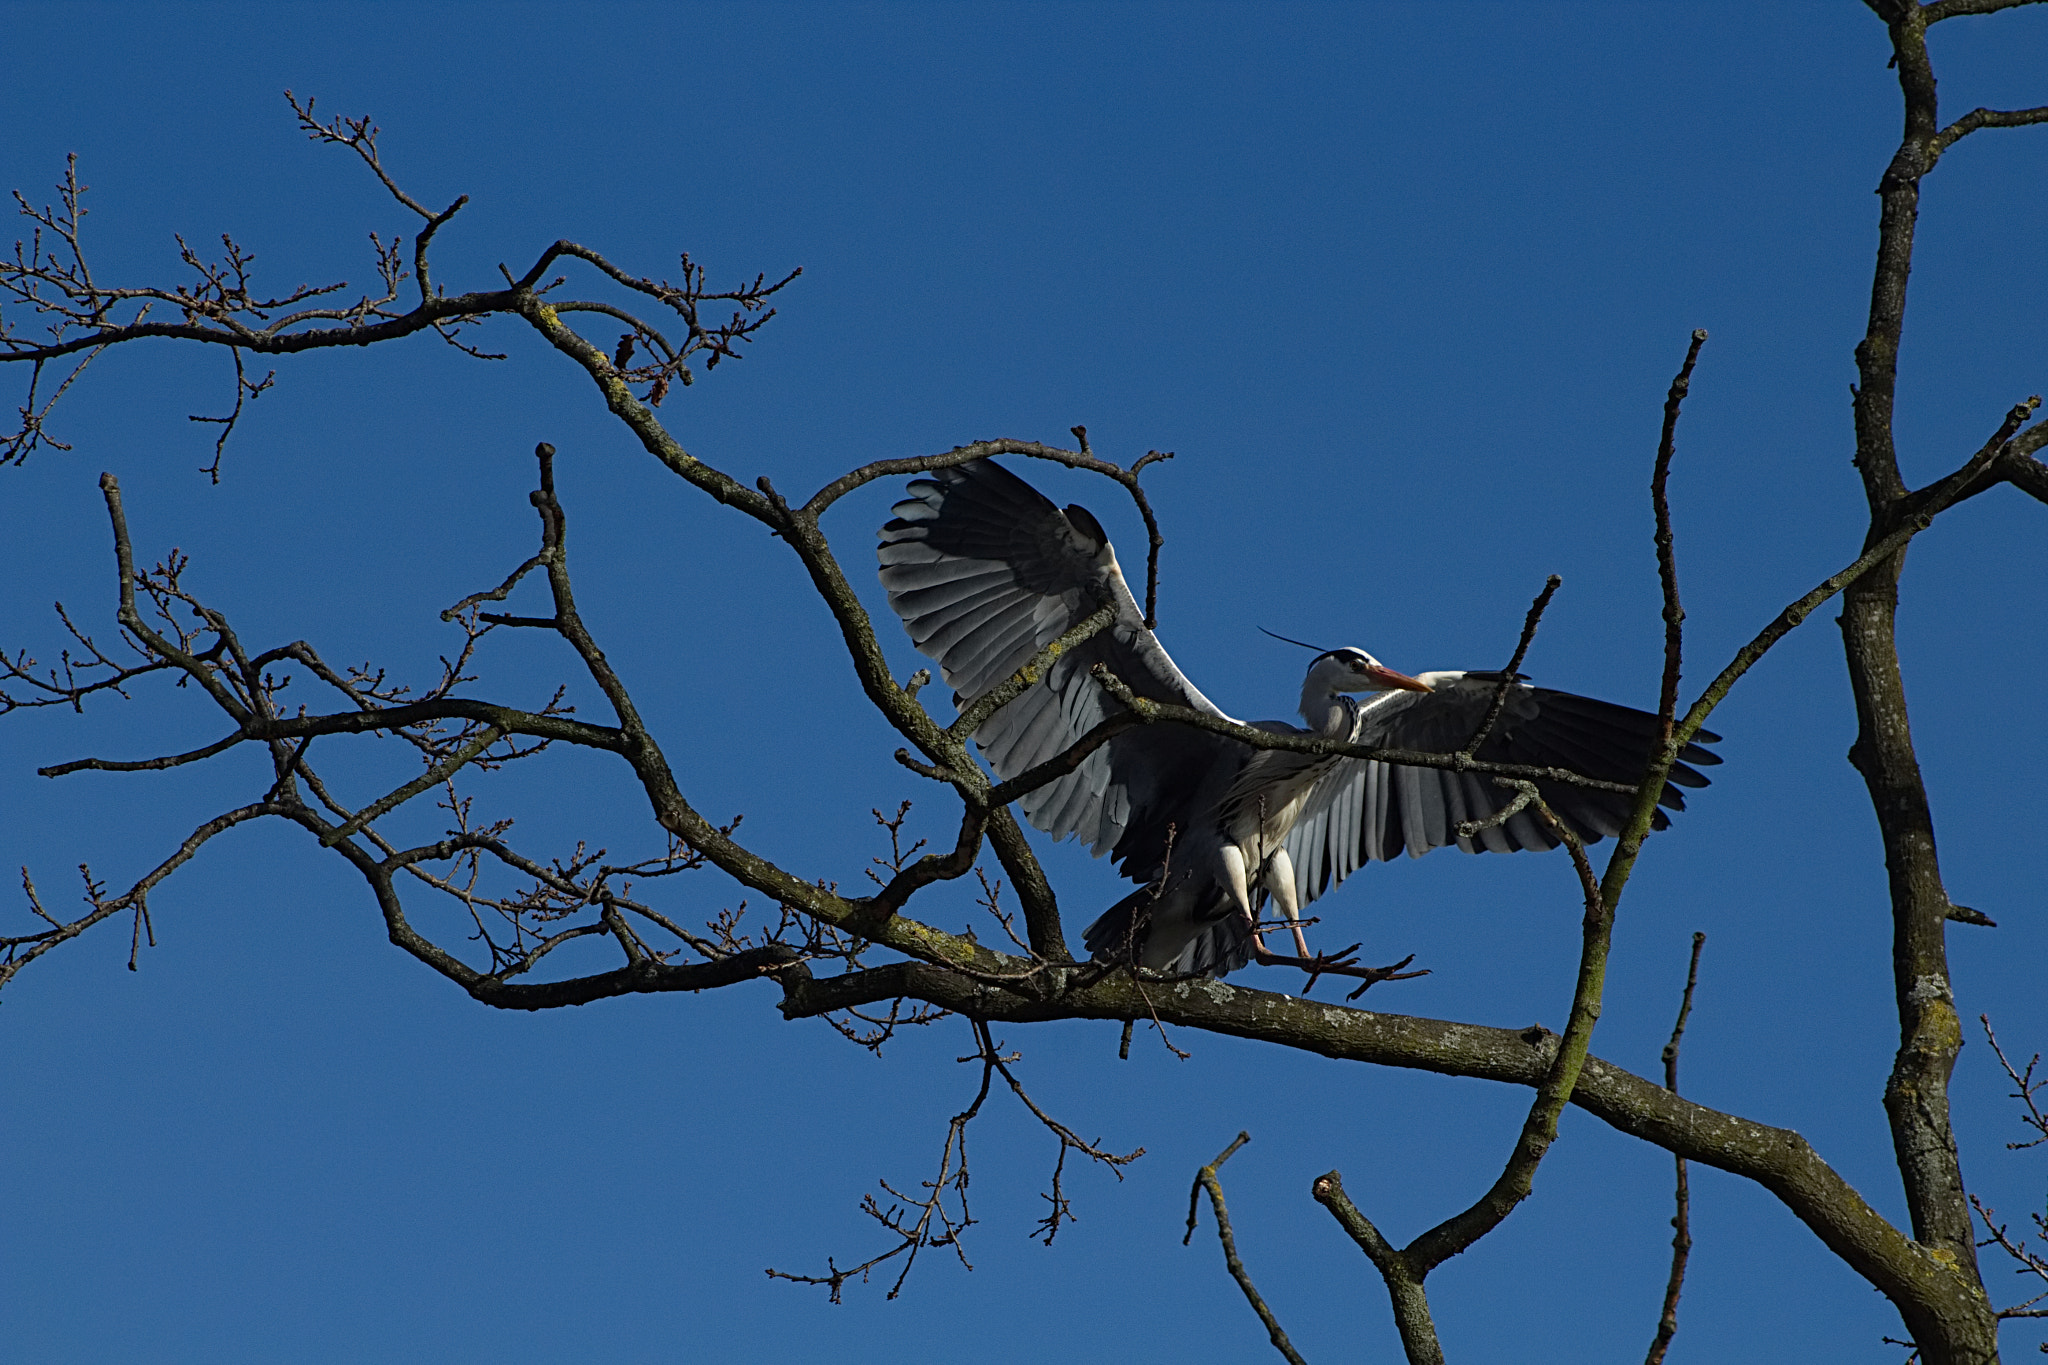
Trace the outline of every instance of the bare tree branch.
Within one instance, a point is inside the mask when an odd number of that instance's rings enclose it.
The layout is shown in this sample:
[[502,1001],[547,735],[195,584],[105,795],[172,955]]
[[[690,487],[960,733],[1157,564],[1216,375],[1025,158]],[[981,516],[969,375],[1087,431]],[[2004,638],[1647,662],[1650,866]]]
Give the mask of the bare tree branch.
[[[1924,6],[1925,22],[1929,25],[1957,17],[1986,15],[2028,4],[2042,3],[2044,0],[1936,0]],[[1883,18],[1886,12],[1880,8],[1879,13]]]
[[1173,452],[1149,451],[1126,468],[1096,457],[1088,445],[1085,427],[1076,427],[1072,430],[1083,448],[1077,452],[1028,441],[1002,439],[972,442],[934,456],[876,461],[848,472],[821,488],[803,507],[802,514],[814,521],[842,496],[876,479],[923,473],[997,455],[1016,455],[1045,460],[1103,475],[1121,484],[1130,495],[1148,532],[1148,564],[1145,615],[1146,628],[1156,628],[1156,595],[1159,552],[1164,540],[1138,476],[1148,465],[1173,458]]
[[1585,902],[1580,963],[1567,1025],[1506,1163],[1490,1188],[1475,1203],[1424,1232],[1403,1248],[1394,1248],[1344,1194],[1340,1173],[1333,1171],[1316,1181],[1312,1191],[1366,1253],[1382,1277],[1411,1365],[1435,1365],[1443,1360],[1425,1290],[1425,1279],[1439,1264],[1463,1252],[1498,1227],[1532,1191],[1535,1174],[1556,1137],[1559,1120],[1584,1069],[1593,1030],[1599,1016],[1615,912],[1633,852],[1630,835],[1639,841],[1674,757],[1669,749],[1652,764],[1631,820],[1610,861],[1606,886],[1594,875],[1576,831],[1555,816],[1527,783],[1522,792],[1570,854]]
[[212,461],[200,471],[208,474],[211,482],[218,484],[221,462],[227,442],[241,418],[246,400],[253,401],[272,386],[276,372],[272,369],[259,381],[248,381],[240,349],[229,352],[235,367],[234,408],[224,417],[193,415],[187,419],[194,422],[219,425],[221,429],[216,441]]
[[970,1019],[977,1050],[957,1061],[981,1063],[982,1071],[976,1095],[968,1107],[949,1121],[936,1177],[921,1184],[928,1193],[921,1198],[904,1194],[884,1181],[880,1186],[895,1202],[886,1207],[871,1194],[864,1197],[861,1209],[897,1239],[895,1245],[843,1271],[829,1256],[825,1275],[807,1275],[767,1269],[768,1277],[827,1287],[831,1303],[840,1303],[844,1285],[855,1277],[865,1283],[876,1268],[898,1257],[903,1258],[887,1298],[899,1295],[921,1250],[949,1246],[970,1271],[961,1236],[976,1221],[967,1202],[968,1183],[967,1131],[989,1094],[993,1077],[1000,1074],[1021,1103],[1060,1143],[1047,1199],[1052,1207],[1035,1234],[1050,1246],[1060,1226],[1074,1218],[1062,1185],[1067,1152],[1076,1150],[1123,1179],[1120,1168],[1145,1154],[1143,1148],[1121,1157],[1081,1138],[1037,1105],[1010,1069],[1018,1054],[1005,1054],[984,1020]]
[[[622,345],[607,380],[645,386],[647,402],[658,406],[674,381],[692,384],[691,356],[701,356],[706,370],[743,354],[741,349],[775,314],[766,301],[801,274],[800,268],[771,283],[764,276],[725,291],[709,287],[703,267],[682,256],[680,285],[633,276],[587,248],[565,240],[550,245],[519,280],[505,272],[507,288],[450,295],[432,281],[428,252],[435,235],[467,202],[466,194],[434,213],[401,188],[383,166],[370,119],[316,119],[312,100],[301,103],[288,91],[285,95],[308,138],[353,149],[396,200],[423,220],[407,272],[397,242],[370,236],[382,292],[344,307],[305,306],[347,289],[345,280],[262,297],[251,283],[255,255],[224,235],[222,258],[210,262],[180,238],[180,259],[197,277],[191,285],[108,286],[93,277],[81,236],[83,186],[73,157],[59,188],[61,208],[36,208],[16,192],[17,210],[34,224],[31,238],[0,264],[0,301],[10,298],[47,323],[44,339],[30,339],[0,320],[0,361],[27,362],[31,374],[15,431],[0,439],[0,464],[21,462],[41,443],[68,449],[46,433],[49,412],[95,356],[111,345],[158,336],[229,347],[236,361],[234,403],[228,416],[192,418],[222,426],[207,473],[217,481],[225,445],[246,403],[270,387],[276,372],[249,381],[240,353],[283,355],[338,345],[369,345],[429,330],[474,358],[502,359],[461,341],[461,331],[497,314],[596,312],[627,322],[629,338],[649,343],[650,363],[631,366],[631,347]],[[537,288],[554,262],[566,258],[591,264],[611,282],[662,304],[682,320],[685,336],[676,344],[644,320],[603,300],[538,301]],[[41,397],[45,363],[84,352],[47,397]],[[410,273],[420,298],[408,311],[394,308],[401,284]],[[156,308],[175,310],[179,321],[150,322]],[[723,319],[707,316],[705,305],[732,305]]]
[[1515,649],[1495,690],[1488,710],[1472,738],[1460,752],[1468,761],[1491,736],[1505,708],[1507,701],[1521,675],[1519,671],[1533,641],[1545,609],[1563,582],[1560,576],[1551,574],[1528,611]]
[[2048,105],[2022,110],[1996,110],[1980,107],[1956,120],[1941,131],[1932,142],[1932,149],[1937,156],[1963,137],[1982,128],[2009,128],[2048,123]]
[[1220,1168],[1241,1147],[1250,1141],[1249,1132],[1242,1132],[1211,1162],[1198,1169],[1190,1191],[1190,1202],[1184,1246],[1188,1245],[1196,1228],[1200,1195],[1205,1189],[1208,1193],[1225,1259],[1226,1267],[1264,1326],[1275,1349],[1292,1365],[1306,1365],[1250,1278],[1237,1251],[1233,1231],[1219,1177]]
[[1661,739],[1670,745],[1681,677],[1683,608],[1680,602],[1671,515],[1668,497],[1668,476],[1675,449],[1675,434],[1683,402],[1689,392],[1690,378],[1708,333],[1703,329],[1695,329],[1684,360],[1668,391],[1660,440],[1654,465],[1651,486],[1655,528],[1654,538],[1662,597],[1665,632],[1664,664],[1658,712]]
[[1788,605],[1747,644],[1742,647],[1693,704],[1675,728],[1671,744],[1681,746],[1692,741],[1712,711],[1736,684],[1773,646],[1826,601],[1893,560],[1915,536],[1931,524],[1935,516],[1959,499],[1970,481],[1999,455],[1996,447],[1975,454],[1955,474],[1941,482],[1950,490],[1942,497],[1930,498],[1846,567]]
[[[1646,1357],[1646,1365],[1661,1365],[1677,1329],[1677,1311],[1692,1244],[1689,1227],[1689,1183],[1685,1157],[1674,1157],[1675,1174],[1673,1255],[1657,1329]],[[1673,1031],[1661,1054],[1665,1069],[1665,1089],[1676,1095],[1680,1046],[1696,988],[1700,957],[1706,936],[1703,932],[1694,932],[1686,981]]]
[[1333,1170],[1316,1179],[1312,1186],[1312,1196],[1328,1210],[1379,1271],[1388,1288],[1397,1329],[1410,1365],[1444,1365],[1444,1358],[1421,1277],[1411,1269],[1406,1258],[1351,1201],[1344,1190],[1340,1173]]
[[1968,131],[1969,119],[1943,130],[1926,30],[1928,23],[1989,7],[1953,2],[1944,7],[1907,4],[1879,9],[1887,24],[1904,107],[1902,139],[1879,183],[1879,238],[1866,331],[1856,350],[1855,460],[1870,511],[1864,558],[1877,560],[1844,594],[1840,624],[1859,731],[1849,756],[1865,783],[1883,843],[1892,911],[1894,987],[1901,1036],[1883,1098],[1915,1241],[1952,1268],[1956,1291],[1943,1297],[1896,1300],[1908,1332],[1929,1365],[1954,1365],[1996,1358],[1998,1326],[1977,1265],[1974,1231],[1950,1119],[1947,1088],[1962,1041],[1946,952],[1946,927],[1953,904],[1941,879],[1931,809],[1914,750],[1895,629],[1907,531],[1959,497],[1997,461],[2013,460],[2006,446],[2035,407],[2032,401],[2009,412],[1996,437],[1952,475],[1915,496],[1900,475],[1894,432],[1898,366],[1922,180],[1934,167],[1946,145]]
[[[1544,1029],[1508,1030],[1355,1009],[1212,981],[1149,980],[1126,970],[1101,974],[1085,968],[1054,968],[1002,987],[930,963],[904,962],[825,979],[795,968],[780,974],[783,1016],[798,1019],[869,1002],[908,997],[999,1023],[1081,1018],[1110,1020],[1145,1019],[1153,1009],[1164,1023],[1266,1042],[1339,1059],[1536,1087],[1552,1072],[1558,1038]],[[1907,1297],[1958,1312],[1968,1300],[1949,1268],[1879,1216],[1798,1134],[1706,1108],[1591,1055],[1571,1090],[1571,1102],[1625,1134],[1760,1184],[1778,1198],[1844,1261],[1896,1302]]]
[[[827,1287],[830,1303],[841,1303],[844,1285],[855,1277],[865,1284],[876,1268],[898,1257],[903,1258],[896,1278],[885,1296],[892,1300],[899,1295],[920,1251],[926,1248],[950,1247],[966,1269],[973,1269],[960,1238],[975,1221],[966,1197],[969,1178],[966,1133],[987,1098],[996,1066],[995,1050],[985,1042],[985,1025],[976,1024],[977,1054],[958,1060],[982,1062],[979,1086],[968,1107],[950,1119],[935,1178],[921,1183],[927,1194],[922,1198],[901,1194],[885,1181],[880,1186],[895,1201],[885,1208],[872,1194],[863,1196],[861,1210],[897,1239],[894,1246],[843,1271],[828,1257],[826,1274],[817,1276],[766,1269],[768,1278]],[[949,1192],[956,1201],[950,1210],[944,1202]]]
[[[21,870],[24,892],[35,915],[53,926],[48,930],[22,936],[0,937],[0,987],[4,987],[21,969],[56,946],[74,938],[99,923],[124,912],[134,914],[139,930],[147,914],[147,894],[193,857],[205,843],[226,830],[277,811],[271,802],[256,802],[224,813],[199,825],[171,855],[156,865],[120,896],[107,897],[84,864],[79,869],[84,880],[90,911],[74,920],[58,921],[43,908],[27,867]],[[136,970],[135,956],[131,953],[129,969]]]

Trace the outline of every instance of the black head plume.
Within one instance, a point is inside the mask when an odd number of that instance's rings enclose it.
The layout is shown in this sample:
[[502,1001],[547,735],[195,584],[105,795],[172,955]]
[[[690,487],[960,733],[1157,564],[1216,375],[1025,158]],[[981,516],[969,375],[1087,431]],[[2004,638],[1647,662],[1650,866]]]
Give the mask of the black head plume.
[[1330,650],[1290,638],[1260,627],[1261,632],[1277,640],[1314,651],[1319,655],[1333,652]]

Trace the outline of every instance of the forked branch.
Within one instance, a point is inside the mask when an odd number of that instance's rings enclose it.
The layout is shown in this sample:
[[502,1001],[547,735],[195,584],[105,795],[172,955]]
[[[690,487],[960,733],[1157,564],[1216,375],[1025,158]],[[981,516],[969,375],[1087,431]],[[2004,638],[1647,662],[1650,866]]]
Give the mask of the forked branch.
[[949,1120],[935,1177],[922,1183],[923,1196],[910,1195],[883,1181],[878,1183],[891,1202],[864,1195],[860,1210],[894,1237],[894,1243],[864,1261],[843,1269],[829,1256],[824,1274],[793,1273],[770,1268],[765,1273],[771,1278],[825,1287],[831,1302],[838,1304],[849,1281],[867,1282],[879,1268],[898,1260],[897,1274],[885,1297],[893,1299],[900,1293],[921,1251],[948,1247],[970,1271],[962,1237],[976,1221],[968,1201],[969,1170],[967,1144],[968,1131],[989,1095],[993,1078],[999,1074],[1031,1115],[1059,1140],[1059,1148],[1048,1192],[1043,1195],[1051,1207],[1034,1234],[1050,1246],[1060,1226],[1074,1218],[1063,1184],[1065,1159],[1073,1150],[1110,1169],[1121,1180],[1121,1168],[1144,1155],[1144,1148],[1120,1156],[1084,1139],[1045,1112],[1030,1096],[1011,1069],[1019,1054],[1005,1053],[984,1020],[970,1019],[976,1051],[956,1060],[981,1063],[979,1085],[969,1106]]
[[1227,1269],[1266,1329],[1274,1348],[1292,1365],[1306,1365],[1246,1271],[1238,1252],[1219,1174],[1224,1163],[1251,1139],[1249,1133],[1243,1131],[1211,1162],[1198,1169],[1191,1189],[1185,1246],[1190,1242],[1197,1225],[1200,1197],[1205,1190],[1209,1197]]
[[[74,156],[59,187],[59,207],[37,207],[16,191],[17,212],[33,224],[29,239],[0,261],[0,302],[11,300],[44,324],[42,335],[29,337],[0,318],[0,359],[28,366],[27,392],[14,430],[0,439],[0,465],[21,462],[41,444],[68,448],[47,433],[50,411],[96,356],[115,344],[161,337],[225,346],[235,358],[235,399],[227,416],[194,416],[193,420],[221,426],[207,473],[218,479],[222,453],[248,402],[270,388],[276,372],[251,380],[241,354],[286,355],[333,346],[362,346],[430,331],[455,348],[479,359],[502,359],[462,340],[464,330],[499,314],[534,315],[539,297],[563,282],[542,283],[555,261],[585,261],[610,283],[658,303],[681,320],[683,334],[674,340],[647,320],[604,299],[558,299],[547,305],[550,318],[582,311],[612,317],[628,328],[606,366],[607,382],[640,387],[648,403],[659,406],[673,382],[693,383],[692,356],[708,370],[742,355],[742,348],[775,314],[768,301],[802,272],[797,268],[772,283],[764,274],[728,290],[710,287],[703,267],[682,255],[679,284],[637,277],[575,242],[556,241],[517,279],[504,271],[506,287],[451,295],[432,279],[429,251],[436,234],[468,202],[465,194],[435,212],[402,188],[382,164],[377,128],[368,117],[319,120],[310,99],[302,103],[288,90],[285,95],[308,138],[353,150],[397,202],[422,220],[407,269],[399,240],[370,235],[379,293],[364,293],[346,306],[326,301],[349,288],[343,280],[266,296],[254,286],[255,254],[225,235],[220,258],[210,260],[179,238],[179,258],[194,274],[190,284],[110,285],[93,275],[81,234],[84,192]],[[408,309],[397,305],[401,285],[409,276],[417,286],[418,300]],[[46,381],[45,367],[64,360],[54,385]],[[632,363],[635,347],[645,347],[646,361]]]

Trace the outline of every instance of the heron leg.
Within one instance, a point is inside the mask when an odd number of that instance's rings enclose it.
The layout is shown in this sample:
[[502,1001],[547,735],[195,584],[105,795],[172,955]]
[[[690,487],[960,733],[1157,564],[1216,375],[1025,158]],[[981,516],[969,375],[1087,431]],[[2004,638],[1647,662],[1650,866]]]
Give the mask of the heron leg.
[[1275,850],[1266,863],[1262,879],[1265,886],[1287,919],[1300,956],[1306,958],[1311,956],[1301,925],[1295,875],[1290,856],[1284,848]]
[[1243,918],[1253,931],[1255,941],[1263,949],[1263,942],[1258,937],[1257,920],[1252,908],[1245,860],[1241,850],[1235,844],[1225,843],[1220,851],[1219,858],[1225,887]]

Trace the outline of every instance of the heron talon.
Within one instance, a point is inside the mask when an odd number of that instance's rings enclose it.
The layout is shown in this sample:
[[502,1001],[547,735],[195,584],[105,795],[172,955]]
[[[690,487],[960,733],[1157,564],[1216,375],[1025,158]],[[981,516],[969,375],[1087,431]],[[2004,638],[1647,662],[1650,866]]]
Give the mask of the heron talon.
[[1311,993],[1320,976],[1328,972],[1344,973],[1356,966],[1354,956],[1361,944],[1356,943],[1333,953],[1318,952],[1303,965],[1309,976],[1302,989],[1303,997]]
[[1346,1000],[1355,1000],[1373,985],[1383,981],[1412,979],[1431,974],[1430,969],[1423,969],[1416,971],[1402,971],[1415,959],[1413,953],[1398,962],[1384,967],[1362,969],[1357,973],[1362,979],[1362,984],[1347,995]]
[[1363,983],[1345,998],[1355,999],[1371,986],[1383,981],[1411,979],[1430,974],[1430,970],[1404,971],[1414,959],[1414,954],[1385,967],[1361,967],[1353,960],[1360,944],[1354,944],[1336,953],[1318,953],[1311,957],[1295,957],[1272,953],[1254,939],[1253,961],[1265,966],[1293,967],[1309,974],[1302,993],[1305,997],[1323,974],[1359,978]]

